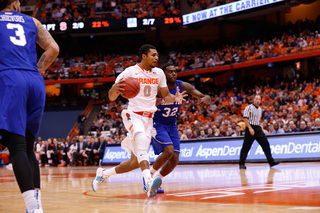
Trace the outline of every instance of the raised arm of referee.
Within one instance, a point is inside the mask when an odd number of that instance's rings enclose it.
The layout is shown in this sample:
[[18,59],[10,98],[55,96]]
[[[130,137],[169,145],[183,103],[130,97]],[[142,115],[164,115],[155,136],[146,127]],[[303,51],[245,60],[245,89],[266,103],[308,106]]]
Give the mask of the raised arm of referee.
[[260,107],[259,107],[261,103],[261,97],[258,95],[256,95],[253,100],[253,104],[248,105],[245,109],[243,114],[245,125],[246,125],[244,141],[241,149],[239,165],[240,169],[246,169],[245,162],[249,151],[255,139],[259,143],[263,150],[269,163],[270,167],[272,167],[278,164],[279,164],[279,162],[275,162],[271,154],[270,145],[260,125],[260,121],[262,113],[262,111]]

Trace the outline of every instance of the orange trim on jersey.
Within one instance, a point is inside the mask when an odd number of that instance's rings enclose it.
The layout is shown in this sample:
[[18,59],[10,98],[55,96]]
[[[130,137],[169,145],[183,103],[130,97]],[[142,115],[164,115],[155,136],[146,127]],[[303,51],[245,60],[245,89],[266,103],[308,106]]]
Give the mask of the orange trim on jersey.
[[[146,70],[143,70],[145,69],[141,67],[139,63],[136,64],[141,68],[144,73]],[[150,71],[147,72],[150,72],[152,71],[152,69],[151,67]]]
[[130,132],[133,127],[133,124],[129,127],[129,130]]
[[150,118],[152,118],[154,113],[145,111],[142,111],[138,112],[133,112],[135,113],[142,116]]

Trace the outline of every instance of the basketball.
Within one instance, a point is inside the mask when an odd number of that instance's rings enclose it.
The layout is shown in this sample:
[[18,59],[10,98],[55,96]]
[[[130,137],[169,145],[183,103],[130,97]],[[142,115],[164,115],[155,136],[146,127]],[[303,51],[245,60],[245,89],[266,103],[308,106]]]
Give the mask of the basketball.
[[122,92],[123,94],[121,95],[125,98],[130,99],[128,98],[133,98],[139,93],[140,89],[140,85],[137,79],[132,77],[127,77],[129,78],[125,78],[124,81],[125,86],[123,86],[123,89],[126,89]]

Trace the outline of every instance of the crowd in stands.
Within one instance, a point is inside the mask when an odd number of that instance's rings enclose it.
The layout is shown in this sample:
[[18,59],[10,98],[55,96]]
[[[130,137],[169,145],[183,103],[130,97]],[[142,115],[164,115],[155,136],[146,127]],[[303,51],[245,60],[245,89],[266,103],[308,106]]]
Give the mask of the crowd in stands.
[[[193,70],[237,63],[287,55],[288,54],[295,54],[320,49],[320,35],[318,30],[320,29],[320,15],[316,22],[308,21],[297,21],[295,24],[289,23],[282,28],[282,36],[273,38],[269,40],[256,39],[245,42],[240,42],[239,45],[229,44],[225,44],[219,48],[201,51],[195,51],[196,48],[187,47],[180,51],[171,51],[168,55],[168,61],[176,65],[178,72]],[[85,56],[72,58],[58,58],[43,74],[44,80],[53,79],[65,79],[84,78],[105,77],[116,76],[126,68],[137,63],[139,59],[137,55],[122,56],[114,54],[107,54],[105,55],[101,54],[86,54]]]
[[136,55],[129,56],[111,55],[109,54],[105,56],[93,54],[87,54],[83,57],[79,57],[70,59],[57,58],[49,68],[42,74],[45,80],[69,79],[82,78],[87,78],[108,77],[117,75],[123,71],[127,67],[131,66],[135,64],[139,61],[139,57]]
[[[181,139],[191,139],[211,137],[242,136],[245,126],[242,115],[245,107],[252,102],[254,96],[258,94],[262,96],[262,103],[263,115],[261,124],[266,134],[277,134],[320,130],[320,113],[319,109],[320,103],[320,82],[318,78],[311,82],[307,82],[300,77],[290,81],[283,81],[271,86],[267,83],[262,86],[257,85],[253,88],[239,89],[231,87],[228,89],[217,91],[206,91],[212,98],[212,103],[209,107],[202,108],[197,105],[197,100],[193,98],[189,98],[181,107],[178,117],[177,123]],[[107,102],[103,105],[99,114],[90,125],[90,131],[96,135],[105,134],[109,137],[110,143],[118,143],[126,136],[126,131],[121,120],[120,113],[122,109],[127,107],[125,99],[118,99],[118,102]]]
[[129,0],[85,0],[81,1],[61,0],[42,0],[41,5],[43,9],[40,20],[43,23],[48,23],[64,21],[82,21],[91,20],[122,19],[132,17],[143,18],[147,18],[171,16],[176,16],[180,15],[181,6],[179,0],[169,0],[159,1],[143,0],[139,1]]
[[[211,49],[207,49],[196,51],[199,47],[182,46],[180,51],[175,50],[170,52],[169,55],[168,60],[176,65],[177,69],[181,72],[190,70],[206,68],[218,66],[245,62],[268,58],[283,56],[290,54],[295,54],[320,49],[320,36],[319,32],[320,28],[320,15],[315,22],[307,20],[303,21],[300,20],[295,23],[288,23],[280,28],[277,33],[273,33],[267,37],[270,28],[266,26],[264,30],[258,30],[261,34],[254,32],[251,38],[240,38],[239,42],[235,41],[231,43],[215,44],[215,47]],[[207,47],[213,45],[206,44]],[[249,29],[245,31],[249,32]]]

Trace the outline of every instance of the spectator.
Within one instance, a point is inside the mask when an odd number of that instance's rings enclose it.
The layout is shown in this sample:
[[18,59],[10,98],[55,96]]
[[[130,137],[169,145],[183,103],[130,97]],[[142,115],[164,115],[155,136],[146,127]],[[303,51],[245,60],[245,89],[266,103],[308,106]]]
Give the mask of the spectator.
[[295,121],[290,120],[292,121],[289,121],[289,132],[292,132],[290,133],[294,132],[298,132],[301,130],[297,127],[296,126],[294,122]]
[[208,128],[207,133],[207,137],[214,137],[213,129],[212,128]]
[[78,117],[78,121],[80,133],[80,135],[84,135],[85,125],[85,123],[87,119],[83,112],[82,111]]
[[301,120],[300,123],[300,128],[299,132],[307,132],[312,130],[307,126],[307,125],[305,120]]
[[75,164],[75,160],[74,162],[75,156],[75,155],[78,149],[79,143],[76,142],[78,141],[74,138],[72,141],[72,142],[67,152],[68,160],[66,161],[69,161],[69,165],[72,166],[76,165]]
[[73,153],[73,164],[74,166],[78,166],[80,161],[81,162],[84,164],[84,159],[86,159],[88,157],[85,152],[85,151],[87,144],[88,143],[84,142],[84,138],[83,135],[80,135],[79,137],[79,141],[77,143],[77,148],[76,152]]
[[207,135],[206,135],[204,130],[201,130],[199,135],[198,138],[207,138]]
[[[183,130],[180,137],[180,140],[185,140],[189,139],[187,134],[187,130]],[[179,130],[179,132],[180,132],[180,131]]]
[[40,154],[41,164],[41,166],[46,166],[48,165],[49,167],[48,161],[48,157],[47,153],[48,149],[48,140],[44,140],[42,146],[41,145],[41,150],[39,154]]
[[315,123],[313,127],[312,126],[312,131],[320,131],[320,118],[316,118],[318,119],[315,119]]
[[222,137],[221,132],[220,134],[220,129],[216,129],[214,135],[216,137]]
[[291,133],[290,129],[288,128],[287,124],[284,124],[283,127],[283,131],[286,133]]
[[85,155],[83,155],[85,158],[86,156],[84,165],[86,166],[91,165],[93,165],[94,156],[93,153],[94,144],[98,142],[98,138],[92,137],[91,138],[87,144],[85,148]]
[[[98,164],[103,157],[105,152],[105,147],[106,149],[107,142],[104,136],[102,134],[99,138],[99,145],[97,150],[96,148],[97,146],[94,147],[94,155],[98,155],[97,154],[99,155]],[[106,137],[110,138],[109,136]]]
[[279,123],[274,123],[273,126],[274,131],[273,131],[269,134],[281,134],[285,133],[283,129],[281,128],[279,128]]
[[72,144],[73,143],[68,141],[70,140],[67,138],[67,139],[64,143],[63,149],[61,151],[61,157],[62,155],[61,163],[57,166],[61,167],[62,166],[66,166],[70,164],[70,159],[71,159],[73,158],[69,158],[68,154],[68,150],[69,151]]
[[241,127],[238,125],[236,125],[235,130],[235,132],[230,136],[234,137],[243,136],[243,132],[241,131]]

